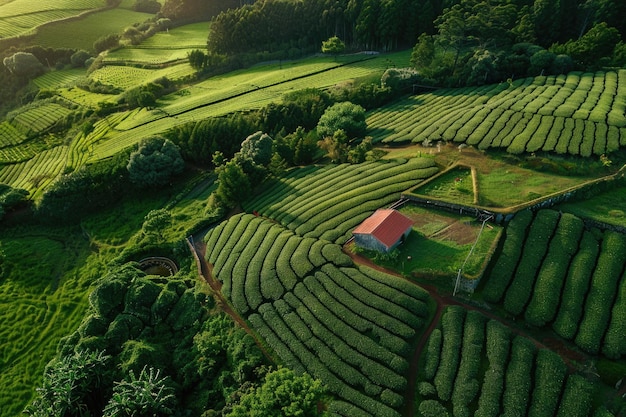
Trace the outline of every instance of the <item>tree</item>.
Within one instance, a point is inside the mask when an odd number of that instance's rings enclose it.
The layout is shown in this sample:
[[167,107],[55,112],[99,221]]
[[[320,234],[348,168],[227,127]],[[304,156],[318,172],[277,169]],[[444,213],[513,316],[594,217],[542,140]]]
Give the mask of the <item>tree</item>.
[[171,225],[172,218],[171,214],[168,210],[164,209],[157,209],[155,210],[151,210],[144,218],[142,229],[142,233],[145,235],[152,235],[156,236],[158,240],[163,240],[163,230]]
[[267,166],[272,158],[272,153],[273,139],[267,134],[260,131],[248,136],[242,143],[240,152],[243,157],[252,160],[256,165]]
[[230,208],[234,207],[248,197],[251,191],[251,184],[248,177],[240,165],[233,160],[231,160],[218,170],[218,187],[215,192],[217,201],[224,206]]
[[207,60],[207,56],[202,50],[195,49],[188,53],[188,59],[190,64],[192,68],[198,71],[202,70],[206,65]]
[[354,104],[350,102],[341,102],[333,105],[326,110],[319,120],[317,127],[318,134],[322,137],[333,136],[337,130],[343,130],[349,139],[362,138],[366,133],[365,110],[362,106]]
[[120,36],[116,34],[111,34],[100,37],[96,40],[93,45],[93,49],[95,50],[96,54],[98,54],[103,51],[115,48],[119,46]]
[[414,68],[420,71],[422,71],[430,66],[432,62],[435,55],[435,48],[433,38],[425,33],[422,33],[418,39],[418,41],[413,48],[410,61]]
[[88,51],[83,50],[79,50],[77,51],[71,55],[70,61],[73,67],[84,67],[86,62],[91,56]]
[[129,380],[125,380],[117,383],[113,390],[113,395],[104,409],[103,417],[114,417],[169,416],[173,415],[177,401],[174,392],[173,388],[169,386],[169,377],[160,377],[160,370],[156,370],[152,367],[146,370],[145,366],[137,378],[131,369],[129,376]]
[[127,168],[131,182],[141,187],[146,187],[164,185],[170,181],[171,177],[182,172],[184,168],[184,162],[180,154],[178,147],[169,140],[158,136],[143,140],[140,144],[135,152],[131,152]]
[[232,411],[225,416],[227,417],[287,417],[296,416],[301,417],[318,416],[318,404],[323,398],[325,390],[320,380],[315,380],[308,374],[298,375],[292,370],[280,366],[277,370],[267,373],[264,380],[259,387],[252,389],[241,397],[239,403],[234,405]]
[[318,141],[318,146],[323,150],[327,152],[327,156],[331,159],[332,162],[341,163],[348,161],[349,150],[348,137],[342,129],[339,129],[334,132],[333,136],[325,136],[323,140]]
[[21,77],[32,78],[42,73],[44,68],[40,61],[32,53],[18,52],[3,59],[3,64],[11,73]]
[[327,54],[331,54],[335,57],[340,54],[345,50],[345,45],[343,41],[337,36],[333,36],[327,40],[322,42],[322,53]]

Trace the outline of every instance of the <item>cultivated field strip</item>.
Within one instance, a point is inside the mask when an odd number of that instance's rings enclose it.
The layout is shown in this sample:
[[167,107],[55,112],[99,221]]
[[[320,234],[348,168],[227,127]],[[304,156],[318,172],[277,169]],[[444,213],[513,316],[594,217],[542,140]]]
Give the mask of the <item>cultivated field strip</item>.
[[104,2],[100,0],[42,0],[35,2],[24,0],[15,0],[5,4],[0,7],[0,38],[11,37],[25,34],[38,26],[52,21],[66,18],[78,15],[83,12],[92,9],[100,8],[104,6]]
[[154,81],[166,76],[171,82],[192,76],[196,71],[187,63],[183,63],[174,65],[161,69],[149,69],[118,65],[107,65],[100,68],[91,73],[89,79],[124,90]]
[[27,136],[45,131],[57,123],[73,111],[59,104],[53,103],[47,103],[18,113],[13,116],[9,121],[16,129]]
[[483,292],[484,299],[493,303],[502,303],[506,311],[515,316],[523,317],[528,323],[538,327],[551,326],[554,331],[562,337],[572,341],[584,351],[594,354],[602,353],[615,360],[626,354],[626,346],[623,335],[626,306],[624,295],[626,288],[626,235],[613,231],[586,231],[582,221],[573,215],[549,210],[539,210],[535,216],[528,210],[518,214],[507,227],[507,235],[501,251],[496,258]]
[[478,417],[496,417],[500,415],[533,416],[591,416],[595,383],[577,374],[568,375],[565,363],[557,354],[545,349],[539,349],[529,340],[521,336],[517,336],[497,321],[489,320],[476,311],[466,311],[458,306],[450,306],[445,310],[439,327],[430,336],[421,362],[420,379],[417,385],[418,393],[422,400],[420,406],[423,415],[440,415],[431,412],[446,406],[456,416],[474,415]]
[[615,151],[626,144],[626,70],[588,73],[573,72],[567,75],[535,77],[494,85],[461,89],[442,89],[430,93],[413,96],[372,112],[367,119],[370,134],[376,142],[391,143],[403,143],[442,140],[468,144],[483,149],[500,148],[514,154],[542,151],[585,156],[600,155]]
[[26,140],[26,136],[7,121],[3,121],[0,125],[0,149],[10,147],[21,143]]
[[429,298],[426,292],[406,282],[369,269],[358,270],[339,245],[323,240],[300,236],[271,220],[249,214],[237,214],[209,231],[205,238],[207,246],[206,258],[213,266],[213,274],[222,284],[222,292],[238,312],[247,319],[283,363],[299,372],[306,371],[322,381],[341,401],[332,408],[335,414],[348,416],[363,415],[397,416],[404,401],[410,357],[417,337],[427,323]]
[[3,166],[0,170],[0,182],[11,186],[15,188],[22,188],[28,190],[33,197],[39,190],[42,190],[58,176],[62,172],[65,167],[68,151],[68,146],[58,146],[38,153],[30,159],[24,162]]
[[356,165],[345,164],[315,168],[296,169],[285,178],[271,182],[261,195],[244,203],[244,208],[272,219],[301,236],[341,243],[345,242],[348,233],[375,210],[391,203],[399,198],[401,192],[436,173],[438,169],[431,158],[414,158],[409,160],[399,160],[379,161]]

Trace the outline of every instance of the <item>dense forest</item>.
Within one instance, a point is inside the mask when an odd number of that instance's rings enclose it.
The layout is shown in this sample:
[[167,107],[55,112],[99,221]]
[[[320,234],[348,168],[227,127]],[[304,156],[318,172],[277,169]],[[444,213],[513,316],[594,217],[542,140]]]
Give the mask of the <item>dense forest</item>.
[[[208,40],[208,54],[273,53],[277,56],[316,51],[323,40],[335,35],[343,40],[349,50],[391,51],[400,48],[415,47],[413,65],[435,83],[454,86],[484,84],[521,76],[564,72],[603,66],[621,66],[626,60],[626,48],[621,40],[626,31],[624,21],[618,17],[626,13],[626,5],[618,0],[596,1],[487,1],[465,0],[458,1],[408,0],[308,1],[261,1],[221,13],[213,19]],[[444,52],[436,53],[436,46]]]

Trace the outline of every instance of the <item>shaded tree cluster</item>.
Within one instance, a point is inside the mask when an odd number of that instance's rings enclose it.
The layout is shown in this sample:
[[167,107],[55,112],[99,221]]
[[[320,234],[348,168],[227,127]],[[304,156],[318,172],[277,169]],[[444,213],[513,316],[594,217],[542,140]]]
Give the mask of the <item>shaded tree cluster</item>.
[[544,74],[565,73],[572,70],[592,70],[608,65],[622,66],[625,62],[626,48],[621,37],[624,33],[625,25],[607,14],[608,9],[621,10],[625,7],[623,3],[610,0],[593,0],[585,1],[573,0],[557,2],[544,0],[524,1],[492,1],[462,0],[443,10],[434,22],[436,30],[434,34],[422,34],[414,47],[411,61],[413,66],[426,78],[440,85],[455,86],[488,84],[514,78]]
[[413,45],[418,33],[432,31],[432,22],[441,10],[440,2],[428,0],[401,0],[319,1],[315,0],[295,1],[281,1],[271,0],[259,2],[223,12],[213,19],[208,40],[208,50],[219,53],[245,53],[261,51],[286,51],[290,49],[296,49],[307,52],[318,50],[322,42],[336,36],[351,48],[357,48],[389,50],[402,46]]
[[115,268],[100,280],[89,297],[90,306],[78,329],[60,341],[57,356],[48,366],[35,400],[25,411],[32,416],[52,416],[64,417],[84,415],[123,416],[156,415],[162,416],[210,414],[230,410],[232,398],[237,398],[264,377],[267,361],[252,338],[224,314],[212,313],[213,299],[195,289],[195,280],[176,275],[166,280],[146,275],[132,262]]

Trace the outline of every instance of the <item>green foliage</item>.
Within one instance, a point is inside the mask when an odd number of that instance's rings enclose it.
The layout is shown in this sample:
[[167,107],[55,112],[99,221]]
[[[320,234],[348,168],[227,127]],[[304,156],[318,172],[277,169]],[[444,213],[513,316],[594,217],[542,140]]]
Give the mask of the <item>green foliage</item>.
[[125,380],[117,383],[113,389],[113,395],[105,407],[103,417],[133,417],[139,415],[149,415],[170,416],[174,415],[174,410],[176,406],[176,398],[174,394],[174,390],[169,386],[169,376],[161,377],[160,370],[150,367],[149,369],[143,368],[138,377],[132,370],[129,373],[129,380]]
[[205,67],[207,60],[207,56],[204,52],[200,50],[195,49],[188,53],[188,57],[189,63],[194,69],[198,71],[203,69]]
[[257,416],[318,416],[318,404],[323,398],[325,391],[321,381],[314,379],[308,374],[298,375],[288,368],[280,367],[278,369],[267,373],[261,385],[244,394],[226,416],[230,417]]
[[43,66],[39,60],[31,53],[21,52],[16,52],[16,53],[3,59],[3,64],[8,71],[17,76],[29,79],[35,77],[43,72]]
[[26,408],[25,412],[33,417],[58,416],[88,415],[99,411],[94,407],[108,395],[107,388],[111,375],[109,368],[111,357],[101,352],[77,351],[71,355],[63,357],[49,364],[44,375],[42,386],[37,389],[37,396],[33,403]]
[[271,137],[267,134],[260,131],[247,137],[242,143],[240,152],[243,157],[252,160],[256,165],[267,166],[271,160],[273,141]]
[[363,107],[349,102],[341,102],[333,105],[328,108],[321,117],[317,126],[317,132],[322,137],[331,137],[339,130],[343,130],[349,140],[357,138],[363,138],[366,130],[365,111]]
[[345,50],[345,44],[338,36],[334,36],[322,42],[322,46],[321,49],[322,53],[327,54],[337,55],[341,53]]
[[218,170],[218,187],[216,191],[216,197],[219,202],[226,207],[234,207],[248,197],[251,190],[251,184],[248,177],[240,165],[236,161],[231,160]]
[[148,187],[166,185],[172,177],[182,172],[184,168],[184,162],[176,145],[169,140],[162,137],[156,136],[142,141],[136,150],[131,153],[127,167],[130,180],[136,185],[143,188]]
[[157,210],[152,210],[145,216],[144,221],[142,227],[142,233],[145,235],[152,235],[156,236],[158,240],[163,240],[163,231],[171,225],[172,221],[172,216],[169,210],[163,209],[155,209]]
[[128,172],[126,168],[128,160],[128,153],[121,153],[112,159],[85,166],[74,172],[63,175],[47,188],[37,206],[36,212],[43,219],[58,222],[73,222],[92,212],[109,207],[124,195],[128,186]]

